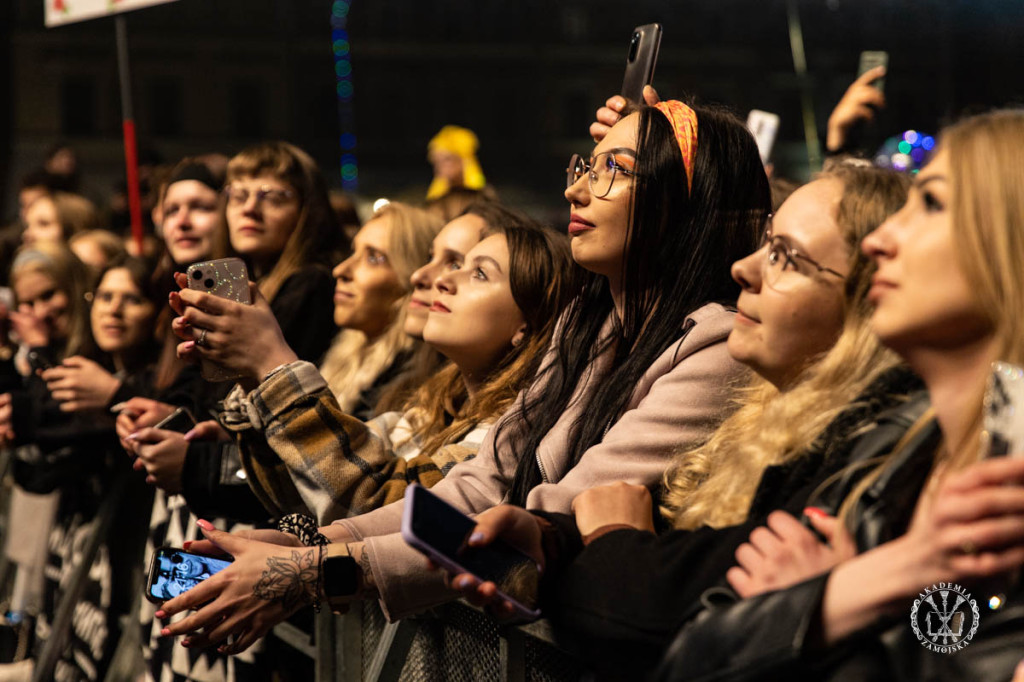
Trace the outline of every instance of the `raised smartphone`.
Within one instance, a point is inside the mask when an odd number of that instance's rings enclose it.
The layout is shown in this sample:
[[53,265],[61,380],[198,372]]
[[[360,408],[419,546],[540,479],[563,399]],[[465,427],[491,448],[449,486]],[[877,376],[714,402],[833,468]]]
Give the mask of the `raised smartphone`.
[[194,587],[231,564],[230,560],[220,559],[192,553],[172,547],[161,547],[154,552],[145,589],[145,596],[150,602],[159,603],[169,600]]
[[477,523],[420,485],[414,484],[407,487],[401,532],[403,539],[411,546],[424,554],[452,574],[469,573],[483,581],[491,581],[497,586],[499,595],[511,603],[519,617],[531,619],[541,615],[535,604],[539,586],[539,571],[536,563],[529,557],[499,540],[484,547],[471,547],[466,543]]
[[749,112],[746,125],[754,137],[758,147],[760,156],[763,164],[768,164],[779,128],[780,118],[777,114],[760,110],[754,109]]
[[[238,258],[226,258],[192,264],[187,270],[188,288],[245,304],[251,304],[248,273],[244,262]],[[202,360],[201,365],[201,376],[208,381],[224,381],[238,378],[241,374],[229,370],[208,360]]]
[[169,415],[154,426],[153,428],[174,431],[180,433],[186,433],[196,426],[196,420],[188,408],[184,407],[179,407]]
[[982,451],[991,457],[1000,456],[1024,457],[1024,385],[1024,368],[1006,362],[994,362],[985,393],[983,411]]
[[[889,58],[888,52],[884,51],[861,51],[858,72],[858,77],[868,71],[879,66],[888,66]],[[872,85],[880,91],[884,93],[885,77],[874,80]]]
[[662,31],[661,25],[656,23],[634,27],[629,46],[623,85],[619,93],[632,104],[643,104],[643,87],[652,83],[660,46]]

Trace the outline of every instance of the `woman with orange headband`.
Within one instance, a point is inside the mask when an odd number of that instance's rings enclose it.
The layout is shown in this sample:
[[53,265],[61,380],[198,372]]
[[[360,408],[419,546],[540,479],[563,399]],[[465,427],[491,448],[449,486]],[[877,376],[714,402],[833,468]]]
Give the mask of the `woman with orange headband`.
[[[590,487],[621,480],[651,487],[657,485],[674,452],[703,441],[730,409],[730,387],[742,376],[742,368],[725,349],[739,287],[730,277],[730,263],[754,251],[771,204],[768,186],[753,138],[738,119],[723,111],[670,101],[638,110],[615,125],[588,158],[572,156],[565,195],[571,206],[569,229],[573,259],[584,268],[575,301],[562,317],[542,372],[489,433],[475,458],[457,465],[431,490],[466,513],[476,514],[504,501],[554,512],[569,512],[574,496]],[[189,634],[188,646],[205,646],[235,636],[224,650],[241,652],[275,623],[304,605],[326,601],[335,609],[359,598],[379,598],[388,618],[397,619],[456,597],[436,573],[425,570],[422,556],[405,545],[399,533],[401,502],[319,529],[331,546],[299,548],[295,536],[261,536],[262,542],[203,528],[211,543],[198,543],[193,549],[228,552],[236,559],[230,568],[163,606],[163,617],[205,604],[199,612],[165,629],[166,635]],[[357,579],[342,586],[328,579],[343,562]],[[253,591],[260,580],[282,592]]]

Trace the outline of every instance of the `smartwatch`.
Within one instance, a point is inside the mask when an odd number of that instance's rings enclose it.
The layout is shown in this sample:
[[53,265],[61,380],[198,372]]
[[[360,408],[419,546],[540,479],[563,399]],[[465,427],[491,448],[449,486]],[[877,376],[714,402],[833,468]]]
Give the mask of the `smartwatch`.
[[355,559],[350,555],[347,545],[339,543],[335,543],[327,546],[325,558],[322,565],[322,583],[325,600],[332,611],[336,613],[348,607],[352,598],[358,593],[360,585],[360,569]]

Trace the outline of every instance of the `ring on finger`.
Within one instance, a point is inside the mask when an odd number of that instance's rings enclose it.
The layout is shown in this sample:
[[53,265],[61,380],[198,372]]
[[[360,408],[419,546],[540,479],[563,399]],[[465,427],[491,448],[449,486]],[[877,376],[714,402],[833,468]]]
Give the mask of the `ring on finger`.
[[977,554],[978,549],[974,542],[970,540],[966,540],[961,543],[959,548],[962,554],[967,555],[973,555]]
[[196,341],[196,345],[201,347],[205,347],[206,337],[209,330],[203,329],[200,334]]

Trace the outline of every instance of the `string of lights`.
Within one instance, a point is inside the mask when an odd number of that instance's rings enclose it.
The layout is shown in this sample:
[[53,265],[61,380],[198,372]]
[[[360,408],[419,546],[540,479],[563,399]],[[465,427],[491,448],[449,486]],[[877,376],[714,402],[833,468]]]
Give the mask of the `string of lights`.
[[345,190],[354,191],[358,189],[358,170],[356,154],[356,141],[354,119],[352,69],[349,36],[347,29],[347,20],[349,15],[351,0],[333,0],[331,15],[331,34],[336,80],[336,90],[340,135],[339,139],[341,184]]

